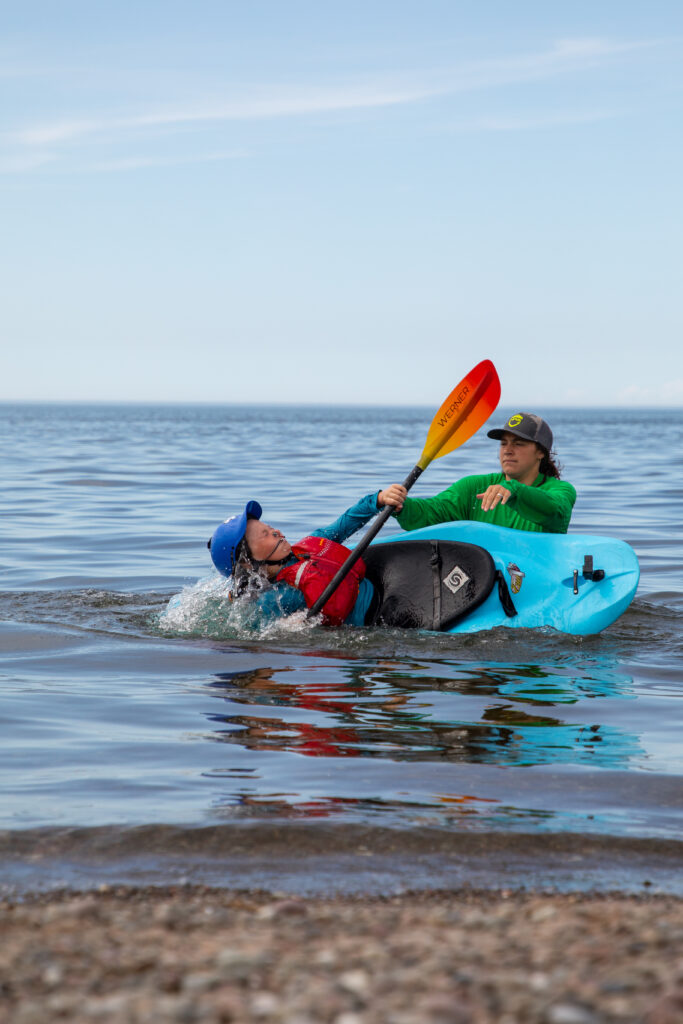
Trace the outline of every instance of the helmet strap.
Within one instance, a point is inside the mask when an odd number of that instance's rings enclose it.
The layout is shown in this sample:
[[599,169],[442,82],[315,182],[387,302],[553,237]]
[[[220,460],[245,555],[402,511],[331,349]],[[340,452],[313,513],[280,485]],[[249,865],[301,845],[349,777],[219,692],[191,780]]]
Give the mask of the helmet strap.
[[[257,561],[252,558],[253,562],[258,565],[275,566],[283,564],[291,556],[287,555],[280,559],[270,559],[270,557]],[[272,555],[282,541],[282,537],[272,549],[270,553]]]
[[[257,569],[262,566],[277,566],[281,565],[289,559],[290,555],[285,556],[280,559],[271,559],[269,558],[258,560],[254,558],[245,538],[242,542],[244,552],[254,568]],[[271,554],[276,550],[280,543],[279,541],[272,550]]]

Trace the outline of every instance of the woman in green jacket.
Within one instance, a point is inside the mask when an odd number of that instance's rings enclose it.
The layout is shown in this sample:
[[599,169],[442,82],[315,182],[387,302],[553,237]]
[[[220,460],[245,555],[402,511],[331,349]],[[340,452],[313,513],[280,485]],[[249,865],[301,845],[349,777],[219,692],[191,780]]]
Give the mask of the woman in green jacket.
[[560,478],[560,470],[552,455],[553,436],[549,425],[539,416],[529,413],[517,413],[509,418],[503,428],[490,430],[487,436],[500,441],[499,453],[501,472],[464,477],[432,498],[409,498],[401,484],[394,484],[379,493],[378,504],[395,504],[399,509],[397,520],[403,529],[410,530],[446,521],[471,520],[528,531],[566,534],[576,497],[575,487]]

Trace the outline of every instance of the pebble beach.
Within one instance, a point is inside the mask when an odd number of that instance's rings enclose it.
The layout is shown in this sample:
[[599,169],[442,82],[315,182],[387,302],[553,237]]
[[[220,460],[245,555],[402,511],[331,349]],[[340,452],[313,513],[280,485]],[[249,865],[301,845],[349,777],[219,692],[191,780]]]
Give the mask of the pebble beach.
[[683,908],[681,898],[664,895],[566,894],[505,890],[436,891],[390,896],[324,898],[190,886],[137,888],[103,886],[92,892],[61,891],[4,900],[0,906],[0,1023],[5,1024],[43,1024],[54,1021],[141,1024],[145,1022],[271,1022],[277,1024],[568,1024],[678,1024],[683,1018]]
[[[0,1024],[683,1024],[683,356],[680,294],[683,138],[683,2],[628,3],[290,2],[41,0],[3,5],[0,69],[4,99],[0,147],[4,247],[0,392]],[[306,561],[326,536],[358,555],[343,615],[309,614],[337,559]],[[412,483],[404,513],[380,514],[379,495],[397,481]]]

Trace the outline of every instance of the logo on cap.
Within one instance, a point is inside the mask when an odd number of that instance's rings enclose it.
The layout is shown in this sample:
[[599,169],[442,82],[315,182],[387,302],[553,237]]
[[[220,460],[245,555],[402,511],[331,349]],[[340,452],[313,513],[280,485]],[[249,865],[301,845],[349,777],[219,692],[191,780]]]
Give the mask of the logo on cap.
[[524,417],[520,414],[516,414],[510,418],[507,424],[508,427],[514,428],[520,425]]

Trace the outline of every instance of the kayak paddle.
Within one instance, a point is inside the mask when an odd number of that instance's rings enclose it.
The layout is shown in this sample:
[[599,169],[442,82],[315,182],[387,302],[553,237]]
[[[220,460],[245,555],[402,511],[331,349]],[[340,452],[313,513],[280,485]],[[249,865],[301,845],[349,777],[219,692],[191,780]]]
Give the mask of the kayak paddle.
[[[422,454],[419,460],[403,483],[404,489],[409,490],[422,473],[433,460],[439,458],[465,443],[486,421],[494,411],[500,399],[500,384],[496,369],[490,360],[483,360],[455,387],[440,407],[431,424]],[[385,505],[379,513],[368,530],[340,568],[320,596],[308,610],[306,618],[311,618],[319,612],[393,512],[395,506]]]

